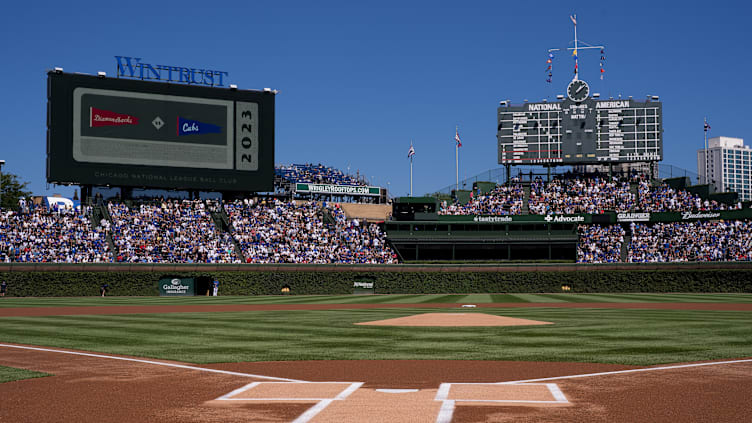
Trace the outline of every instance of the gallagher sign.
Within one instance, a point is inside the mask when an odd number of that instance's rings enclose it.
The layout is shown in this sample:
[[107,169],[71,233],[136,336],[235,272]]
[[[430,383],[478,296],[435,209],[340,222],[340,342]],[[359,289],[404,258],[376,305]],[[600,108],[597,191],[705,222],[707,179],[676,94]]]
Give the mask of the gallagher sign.
[[193,296],[195,292],[194,282],[194,278],[162,278],[159,282],[159,286],[160,296]]
[[229,76],[228,72],[215,70],[193,68],[177,66],[157,64],[153,64],[141,62],[141,58],[122,56],[114,56],[116,60],[116,76],[119,77],[146,80],[155,80],[191,84],[195,84],[211,86],[224,86],[225,82],[224,77]]

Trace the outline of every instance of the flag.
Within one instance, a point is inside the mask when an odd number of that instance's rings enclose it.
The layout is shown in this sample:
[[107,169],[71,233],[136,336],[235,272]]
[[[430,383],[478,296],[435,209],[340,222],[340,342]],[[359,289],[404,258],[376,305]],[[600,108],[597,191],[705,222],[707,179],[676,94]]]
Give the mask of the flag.
[[456,146],[458,147],[462,147],[461,139],[460,138],[457,129],[456,133],[455,138],[454,138],[456,142]]
[[577,57],[577,51],[578,50],[574,49],[572,55],[576,60]]
[[408,158],[412,158],[415,154],[415,151],[413,146],[412,143],[408,151]]
[[574,25],[578,24],[577,23],[576,19],[576,15],[570,15],[570,18]]
[[546,63],[551,64],[552,63],[552,59],[549,58],[546,62]]
[[704,126],[704,131],[707,132],[711,129],[711,126],[706,122],[708,121],[705,121]]

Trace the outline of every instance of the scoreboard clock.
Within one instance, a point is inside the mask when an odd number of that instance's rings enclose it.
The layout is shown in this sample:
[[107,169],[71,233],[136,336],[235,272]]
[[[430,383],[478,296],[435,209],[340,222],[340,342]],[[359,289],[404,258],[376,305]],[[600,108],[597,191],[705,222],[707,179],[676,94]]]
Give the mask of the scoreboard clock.
[[640,101],[632,99],[602,99],[592,96],[587,82],[577,79],[570,82],[566,90],[566,97],[561,101],[510,105],[503,102],[497,111],[498,164],[551,164],[556,165],[640,162],[662,161],[662,105],[655,97]]
[[568,86],[567,91],[568,96],[572,101],[577,102],[581,102],[587,98],[589,94],[589,86],[585,81],[581,80],[572,80]]

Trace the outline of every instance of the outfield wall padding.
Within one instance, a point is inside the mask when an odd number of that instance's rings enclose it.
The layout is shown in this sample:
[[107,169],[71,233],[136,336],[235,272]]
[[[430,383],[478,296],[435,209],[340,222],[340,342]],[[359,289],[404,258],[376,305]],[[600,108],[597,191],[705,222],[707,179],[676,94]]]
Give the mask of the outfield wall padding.
[[562,286],[569,286],[568,292],[593,293],[624,292],[724,292],[733,293],[752,292],[752,263],[729,263],[576,265],[570,264],[468,265],[210,265],[60,264],[0,264],[0,278],[8,283],[8,296],[80,296],[99,295],[99,285],[109,284],[108,296],[159,296],[158,281],[164,276],[209,277],[220,280],[220,295],[279,295],[283,286],[289,286],[293,294],[352,294],[354,282],[374,282],[374,293],[525,293],[562,292]]

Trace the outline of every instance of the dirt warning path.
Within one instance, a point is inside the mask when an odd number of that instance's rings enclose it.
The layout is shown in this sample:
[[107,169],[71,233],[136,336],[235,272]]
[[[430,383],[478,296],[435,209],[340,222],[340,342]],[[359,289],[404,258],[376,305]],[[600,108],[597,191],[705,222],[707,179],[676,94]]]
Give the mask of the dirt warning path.
[[[166,361],[112,356],[104,354],[78,355],[75,351],[52,349],[22,349],[6,344],[0,346],[0,365],[46,372],[54,376],[0,384],[0,422],[141,422],[148,421],[202,423],[213,422],[331,422],[356,421],[403,422],[415,415],[428,422],[578,421],[582,422],[615,421],[689,422],[698,421],[747,421],[752,409],[752,362],[714,363],[710,366],[675,368],[668,366],[649,368],[581,363],[493,362],[473,361],[319,361],[221,364],[198,366]],[[497,382],[529,381],[528,383],[503,386]],[[552,403],[556,406],[544,406],[534,401]],[[578,375],[600,373],[586,378]],[[317,385],[307,382],[330,382]]]
[[[415,304],[267,304],[247,305],[239,304],[217,305],[166,305],[144,306],[99,306],[77,307],[36,307],[0,308],[0,317],[18,317],[64,315],[100,315],[123,314],[172,313],[207,312],[232,312],[255,311],[296,310],[322,310],[367,309],[418,308],[443,309],[458,309],[462,305],[455,303],[419,303]],[[694,310],[743,311],[752,311],[752,303],[477,303],[476,308],[593,308],[616,309]]]

